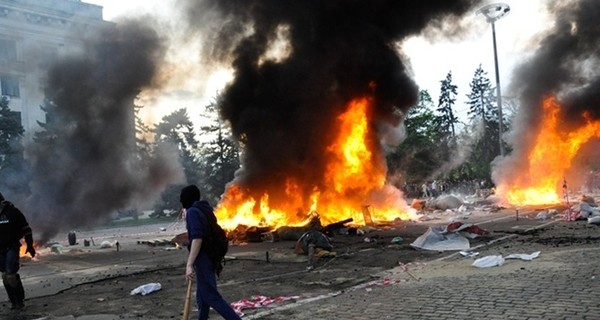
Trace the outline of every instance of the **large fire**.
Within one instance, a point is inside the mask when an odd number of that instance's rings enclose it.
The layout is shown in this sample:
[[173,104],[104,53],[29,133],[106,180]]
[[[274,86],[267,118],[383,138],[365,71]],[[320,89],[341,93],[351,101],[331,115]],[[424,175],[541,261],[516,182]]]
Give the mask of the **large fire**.
[[331,127],[338,130],[337,137],[324,152],[328,154],[323,187],[314,186],[310,195],[304,197],[299,190],[303,189],[292,176],[287,177],[281,188],[285,198],[272,201],[272,195],[264,194],[259,198],[251,196],[249,190],[243,190],[239,185],[234,183],[227,189],[223,199],[216,208],[216,214],[221,224],[228,229],[232,229],[239,225],[276,227],[281,226],[296,226],[305,224],[314,214],[318,215],[322,223],[327,224],[350,218],[356,223],[367,223],[365,216],[375,221],[391,221],[397,218],[404,219],[411,218],[412,211],[406,204],[399,190],[386,184],[386,170],[385,161],[380,150],[372,150],[377,143],[369,117],[373,102],[368,98],[360,98],[350,102],[347,107],[347,111],[337,118],[337,124]]
[[571,166],[573,159],[582,146],[591,139],[600,137],[600,121],[592,121],[587,113],[582,115],[586,123],[579,128],[567,132],[561,127],[560,118],[561,113],[560,106],[554,97],[548,97],[543,102],[543,113],[542,122],[532,150],[528,156],[528,170],[522,173],[508,185],[498,186],[498,193],[504,195],[508,203],[515,205],[530,205],[553,204],[561,203],[563,184],[568,170]]

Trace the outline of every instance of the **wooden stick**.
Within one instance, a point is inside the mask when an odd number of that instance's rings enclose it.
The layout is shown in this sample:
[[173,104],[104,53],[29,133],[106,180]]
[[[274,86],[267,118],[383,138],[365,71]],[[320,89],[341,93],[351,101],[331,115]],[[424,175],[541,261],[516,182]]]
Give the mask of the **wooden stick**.
[[189,280],[188,279],[188,284],[185,298],[183,314],[182,320],[189,320],[191,306],[191,302],[192,288],[193,281]]

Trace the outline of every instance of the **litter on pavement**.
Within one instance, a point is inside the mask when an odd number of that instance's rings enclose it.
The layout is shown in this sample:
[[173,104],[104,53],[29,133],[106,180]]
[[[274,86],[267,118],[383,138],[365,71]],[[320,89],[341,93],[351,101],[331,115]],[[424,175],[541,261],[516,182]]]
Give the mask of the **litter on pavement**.
[[476,259],[471,265],[480,268],[485,268],[498,266],[502,266],[507,259],[520,259],[526,261],[530,261],[536,258],[540,255],[541,251],[537,251],[530,254],[511,254],[505,257],[501,255],[491,255]]
[[505,259],[500,255],[493,255],[489,256],[486,256],[475,260],[472,265],[473,266],[480,268],[485,268],[498,266],[502,266],[504,263]]
[[536,258],[540,255],[541,251],[537,251],[530,254],[511,254],[505,257],[505,259],[519,259],[527,261],[530,261]]
[[444,251],[449,251],[453,250],[466,251],[471,247],[468,239],[473,239],[488,232],[475,225],[469,224],[465,224],[461,222],[453,222],[444,227],[429,227],[427,231],[416,239],[411,245],[413,247],[427,250]]
[[161,290],[161,284],[159,283],[149,283],[140,286],[134,289],[130,292],[130,295],[135,295],[140,294],[144,296],[156,291]]

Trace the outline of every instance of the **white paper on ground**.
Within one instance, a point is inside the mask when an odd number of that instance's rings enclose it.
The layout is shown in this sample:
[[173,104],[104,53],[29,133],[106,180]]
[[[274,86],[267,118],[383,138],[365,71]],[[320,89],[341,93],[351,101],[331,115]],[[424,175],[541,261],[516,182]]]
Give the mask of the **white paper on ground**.
[[130,292],[130,296],[131,295],[141,294],[143,296],[159,290],[161,289],[161,284],[159,283],[147,283],[149,284],[142,285],[134,289]]
[[537,251],[530,254],[512,254],[505,257],[505,259],[519,259],[527,261],[530,261],[536,258],[540,255],[541,251]]
[[491,256],[486,256],[475,260],[472,265],[473,266],[480,268],[485,268],[490,267],[499,266],[503,265],[504,261],[504,258],[500,255],[493,255]]
[[443,229],[436,227],[435,229],[430,227],[426,232],[415,240],[410,246],[427,250],[443,251],[458,250],[468,250],[470,246],[469,240],[465,237],[457,233],[452,233],[444,234]]

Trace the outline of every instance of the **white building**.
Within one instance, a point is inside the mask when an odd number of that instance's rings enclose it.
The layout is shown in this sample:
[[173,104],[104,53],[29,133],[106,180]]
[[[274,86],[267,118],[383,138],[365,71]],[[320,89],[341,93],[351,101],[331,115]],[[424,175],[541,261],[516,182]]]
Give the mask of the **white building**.
[[60,54],[78,47],[82,38],[88,33],[110,23],[103,20],[102,6],[85,3],[78,0],[0,0],[0,78],[1,94],[8,97],[10,101],[9,108],[13,110],[20,119],[26,136],[31,136],[33,132],[39,129],[38,121],[46,122],[45,113],[40,107],[44,99],[44,84],[47,70],[52,60]]

